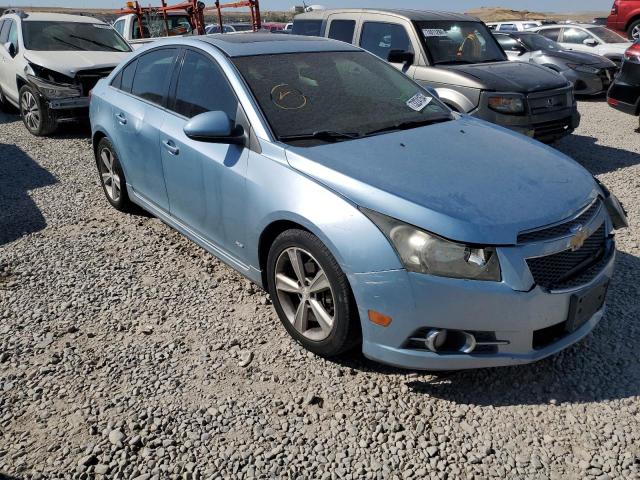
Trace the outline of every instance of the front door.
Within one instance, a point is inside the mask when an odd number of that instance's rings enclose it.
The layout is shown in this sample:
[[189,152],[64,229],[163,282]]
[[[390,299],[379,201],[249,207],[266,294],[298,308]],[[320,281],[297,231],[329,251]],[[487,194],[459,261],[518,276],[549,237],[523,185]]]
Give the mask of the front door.
[[224,74],[215,61],[203,52],[187,49],[175,87],[175,95],[172,99],[167,112],[163,112],[163,128],[160,140],[163,165],[171,215],[193,231],[212,243],[241,257],[239,249],[244,241],[244,236],[245,174],[247,166],[248,150],[242,145],[223,144],[192,140],[185,135],[183,129],[190,118],[207,111],[224,111],[234,123],[240,106]]

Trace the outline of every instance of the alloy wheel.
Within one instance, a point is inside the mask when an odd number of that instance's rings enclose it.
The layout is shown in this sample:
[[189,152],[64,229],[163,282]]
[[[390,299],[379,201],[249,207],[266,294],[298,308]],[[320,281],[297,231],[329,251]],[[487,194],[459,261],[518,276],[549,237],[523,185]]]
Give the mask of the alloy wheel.
[[639,39],[640,39],[640,24],[638,24],[632,29],[631,34],[632,39],[636,40]]
[[21,102],[21,113],[27,126],[32,130],[37,131],[39,127],[41,119],[38,104],[33,93],[29,91],[25,91],[22,95]]
[[333,328],[335,316],[335,300],[328,277],[315,258],[307,251],[298,247],[291,247],[284,250],[277,259],[275,269],[275,286],[280,304],[289,322],[293,325],[294,329],[306,338],[315,341],[322,341],[329,336]]
[[110,149],[104,147],[100,152],[100,163],[99,161],[101,179],[104,186],[105,191],[110,199],[114,202],[118,202],[121,195],[121,183],[120,178],[114,166],[114,156]]

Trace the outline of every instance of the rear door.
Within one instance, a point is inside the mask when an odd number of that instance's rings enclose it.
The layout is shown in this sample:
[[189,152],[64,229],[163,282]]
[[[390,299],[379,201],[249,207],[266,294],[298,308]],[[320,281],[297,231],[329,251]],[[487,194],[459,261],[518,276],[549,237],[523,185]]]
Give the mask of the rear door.
[[227,251],[237,250],[237,245],[244,242],[245,175],[249,150],[240,145],[214,143],[192,140],[185,135],[183,130],[187,122],[196,115],[211,111],[223,111],[234,122],[243,116],[238,100],[224,73],[214,59],[203,51],[187,48],[184,54],[180,71],[172,86],[172,97],[167,111],[163,112],[163,130],[160,138],[162,153],[162,163],[166,181],[171,215],[200,236]]
[[0,68],[0,85],[4,95],[16,102],[18,101],[18,92],[16,78],[17,70],[15,58],[11,56],[5,47],[6,44],[11,43],[14,45],[16,55],[20,48],[18,38],[18,27],[16,22],[10,19],[6,19],[3,24],[0,30],[0,55],[1,59]]
[[586,30],[579,27],[564,27],[562,33],[561,44],[566,48],[572,50],[595,53],[594,47],[586,45],[582,42],[589,39],[598,40]]
[[116,145],[128,182],[135,193],[158,208],[169,212],[169,203],[165,185],[160,149],[160,133],[163,118],[162,113],[166,105],[170,80],[174,70],[178,52],[178,48],[158,48],[141,55],[123,69],[114,79],[111,86],[117,90],[111,99]]

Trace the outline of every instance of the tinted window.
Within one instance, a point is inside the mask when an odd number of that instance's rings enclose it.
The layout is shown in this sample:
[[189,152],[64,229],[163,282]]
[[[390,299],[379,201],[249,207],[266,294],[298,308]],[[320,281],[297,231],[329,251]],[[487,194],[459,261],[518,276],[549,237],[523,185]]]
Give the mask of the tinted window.
[[122,35],[123,35],[124,31],[124,26],[125,22],[124,20],[120,20],[116,22],[115,23],[113,26],[116,31]]
[[521,33],[519,36],[519,40],[531,50],[553,50],[558,51],[564,49],[561,45],[556,42],[538,34],[530,34]]
[[593,38],[589,33],[581,29],[575,28],[565,28],[563,34],[563,43],[578,44],[582,44],[584,40]]
[[24,46],[27,50],[44,51],[104,51],[127,52],[132,51],[127,44],[109,25],[98,23],[47,21],[22,21]]
[[333,20],[330,25],[329,38],[349,43],[353,42],[353,37],[355,26],[355,20]]
[[176,49],[161,49],[150,52],[139,57],[132,88],[131,93],[142,98],[154,103],[161,105],[166,94],[168,86],[173,69],[176,53]]
[[280,140],[298,145],[309,146],[336,140],[308,139],[291,137],[325,131],[346,133],[350,137],[364,135],[381,128],[392,128],[399,123],[443,121],[451,119],[451,114],[441,103],[394,67],[365,52],[331,52],[281,54],[240,57],[232,59],[252,91],[274,132]]
[[491,33],[483,23],[470,21],[424,21],[416,23],[419,33],[423,37],[426,48],[434,64],[471,64],[506,60],[504,53]]
[[517,27],[513,24],[502,24],[499,28],[498,30],[501,31],[517,31]]
[[590,32],[600,38],[603,42],[608,43],[625,43],[629,41],[617,33],[607,28],[603,27],[595,27],[589,29]]
[[0,44],[2,44],[6,43],[8,37],[8,33],[10,26],[10,21],[8,20],[4,20],[0,22]]
[[133,82],[134,77],[138,61],[136,60],[129,64],[123,69],[122,74],[122,80],[120,88],[124,91],[131,93]]
[[234,94],[224,74],[214,62],[204,55],[191,51],[187,51],[178,81],[175,100],[173,110],[180,114],[190,118],[201,113],[209,111],[224,111],[231,119],[235,120],[238,103]]
[[114,78],[111,83],[111,86],[115,87],[113,88],[121,89],[122,77],[122,71],[120,71]]
[[292,34],[298,35],[315,36],[321,36],[321,32],[322,20],[295,20],[293,23]]
[[539,31],[538,33],[547,38],[554,41],[558,41],[560,32],[560,28],[550,28],[548,29],[544,29]]
[[410,52],[413,51],[409,38],[404,26],[398,24],[375,22],[365,22],[363,26],[360,42],[360,46],[381,58],[387,60],[390,50],[397,50]]
[[496,35],[496,39],[497,39],[499,43],[505,51],[518,51],[518,42],[514,39],[508,36],[504,35]]

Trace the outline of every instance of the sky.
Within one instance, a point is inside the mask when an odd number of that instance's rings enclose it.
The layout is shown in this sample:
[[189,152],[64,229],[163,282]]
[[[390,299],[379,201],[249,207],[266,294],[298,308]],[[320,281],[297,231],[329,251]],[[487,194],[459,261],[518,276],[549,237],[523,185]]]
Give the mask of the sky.
[[[520,10],[525,10],[549,12],[608,11],[614,0],[567,0],[560,2],[556,0],[428,0],[402,0],[391,2],[387,0],[305,0],[309,4],[318,4],[333,8],[340,7],[385,7],[425,9],[457,11],[461,11],[484,6],[498,6]],[[124,6],[126,0],[0,0],[0,4],[16,7],[43,6],[61,6],[73,8],[120,8]],[[262,10],[289,10],[293,5],[302,4],[302,0],[261,0],[260,6]],[[140,0],[141,5],[160,5],[160,0]],[[205,0],[207,6],[213,5],[215,0]],[[166,3],[180,3],[179,0],[170,0]]]

